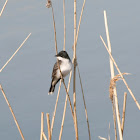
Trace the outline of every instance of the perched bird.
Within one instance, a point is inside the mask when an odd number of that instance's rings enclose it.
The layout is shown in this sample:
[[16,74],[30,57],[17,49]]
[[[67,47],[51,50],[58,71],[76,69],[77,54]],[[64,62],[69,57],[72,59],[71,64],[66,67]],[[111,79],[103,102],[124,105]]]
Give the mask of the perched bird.
[[58,64],[59,62],[60,70],[59,69],[57,62],[55,64],[53,68],[52,77],[52,79],[50,89],[48,95],[52,94],[53,93],[55,89],[55,85],[58,83],[61,78],[60,69],[63,77],[64,77],[69,74],[72,69],[72,63],[70,58],[66,51],[62,51],[60,52],[56,55],[55,55],[57,58]]

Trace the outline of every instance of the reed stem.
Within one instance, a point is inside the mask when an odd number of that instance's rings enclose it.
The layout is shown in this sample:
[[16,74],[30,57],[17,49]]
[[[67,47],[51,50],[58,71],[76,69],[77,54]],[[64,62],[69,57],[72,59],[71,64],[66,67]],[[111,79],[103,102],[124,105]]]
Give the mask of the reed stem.
[[[74,115],[71,102],[69,94],[68,94],[66,86],[63,78],[62,73],[60,69],[60,67],[58,61],[57,59],[57,61],[58,67],[61,75],[61,79],[63,83],[65,89],[68,96],[69,101],[70,105],[71,112],[72,114],[73,119],[74,117]],[[55,43],[56,55],[58,53],[57,44],[56,33],[55,22],[53,9],[52,2],[51,4],[52,10],[53,21],[54,29],[55,39]]]
[[52,119],[51,126],[51,136],[52,134],[54,124],[56,111],[59,97],[60,93],[61,86],[62,80],[60,80],[60,84],[59,85],[57,97],[55,106]]
[[84,94],[82,83],[81,77],[80,74],[79,66],[77,64],[77,66],[79,77],[81,87],[83,100],[85,109],[85,112],[87,123],[88,128],[89,140],[91,140],[90,129],[88,117],[86,105]]
[[0,13],[0,16],[2,16],[2,14],[5,8],[8,1],[9,0],[6,0],[4,4]]
[[[117,119],[119,134],[120,140],[123,140],[121,129],[120,117],[119,116],[120,112],[119,114],[118,101],[117,94],[116,85],[114,88],[114,94],[113,95],[115,99],[115,106]],[[104,11],[104,17],[105,25],[107,39],[108,45],[108,47],[111,54],[111,45],[110,40],[108,27],[107,20],[106,11]],[[113,62],[110,57],[110,66],[111,74],[111,78],[114,78],[115,74],[114,73],[114,67]]]
[[[60,132],[59,136],[59,140],[61,140],[63,129],[65,117],[66,112],[67,102],[68,96],[66,95],[65,103],[64,108],[63,115],[62,119]],[[67,88],[69,93],[71,79],[72,75],[72,71],[71,70],[69,78],[68,87]]]
[[55,22],[54,15],[53,6],[51,6],[52,10],[53,21],[54,31],[55,44],[56,54],[58,53],[57,45],[56,32]]
[[24,44],[30,36],[32,34],[30,33],[22,43],[19,47],[9,59],[0,70],[1,73],[2,71],[12,59],[20,49]]
[[0,85],[0,88],[4,97],[7,104],[10,110],[16,125],[21,136],[22,140],[25,140],[22,132],[19,125],[14,113],[10,104],[8,100],[4,91],[2,87],[2,85]]
[[77,30],[76,39],[76,46],[77,44],[79,33],[81,22],[84,9],[86,0],[84,0],[81,12],[78,26]]
[[50,121],[49,113],[47,113],[46,116],[47,120],[48,132],[48,139],[51,140],[51,134]]
[[63,50],[65,50],[65,46],[66,38],[66,24],[65,11],[65,0],[63,0],[63,10],[64,22],[64,43]]
[[120,75],[120,76],[122,79],[130,94],[137,106],[140,111],[140,105],[136,99],[133,93],[129,87],[126,81],[123,76],[123,75],[118,67],[118,66],[114,59],[107,46],[106,45],[106,44],[103,39],[101,35],[100,37],[104,45],[110,56],[110,57],[112,60],[117,70]]
[[40,140],[43,140],[43,135],[44,123],[44,112],[41,112],[41,127]]
[[47,140],[47,138],[44,132],[42,134],[44,139]]
[[[115,108],[115,104],[116,103],[112,102],[112,107],[113,113],[114,125],[115,136],[115,140],[117,140],[117,135],[116,122],[116,117]],[[114,100],[114,99],[113,98],[113,100]]]
[[123,109],[122,119],[122,123],[121,127],[122,131],[122,135],[123,135],[124,127],[125,118],[126,106],[127,94],[125,91],[124,96]]
[[75,129],[76,140],[78,140],[78,126],[77,121],[76,106],[76,24],[77,26],[76,19],[76,0],[74,0],[74,58],[73,56],[74,60],[74,69],[73,84],[73,97],[74,111],[74,115]]

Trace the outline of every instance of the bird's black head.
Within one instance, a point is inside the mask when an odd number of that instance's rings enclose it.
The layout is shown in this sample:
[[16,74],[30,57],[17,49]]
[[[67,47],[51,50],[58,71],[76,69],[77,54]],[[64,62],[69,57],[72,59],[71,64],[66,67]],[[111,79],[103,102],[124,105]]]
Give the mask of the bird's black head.
[[67,52],[66,51],[63,51],[59,52],[56,56],[56,57],[60,57],[65,58],[70,60],[70,58]]

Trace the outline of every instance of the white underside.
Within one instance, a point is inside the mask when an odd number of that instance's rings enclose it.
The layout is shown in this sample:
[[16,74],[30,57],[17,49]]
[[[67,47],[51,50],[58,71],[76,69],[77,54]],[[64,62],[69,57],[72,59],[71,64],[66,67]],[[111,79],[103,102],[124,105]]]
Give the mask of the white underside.
[[[72,64],[70,60],[60,57],[57,57],[57,59],[62,61],[61,65],[60,66],[61,71],[63,76],[64,77],[68,75],[72,69]],[[61,77],[59,69],[57,71],[57,76],[56,74],[57,78],[60,78]]]

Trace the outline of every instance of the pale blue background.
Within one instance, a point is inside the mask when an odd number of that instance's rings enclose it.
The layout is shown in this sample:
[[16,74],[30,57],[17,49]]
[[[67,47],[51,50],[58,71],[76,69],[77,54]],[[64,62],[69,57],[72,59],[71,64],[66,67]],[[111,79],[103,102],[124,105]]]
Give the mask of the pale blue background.
[[[48,92],[51,80],[52,67],[56,60],[54,56],[55,54],[54,35],[51,10],[45,7],[47,1],[31,0],[9,0],[3,14],[0,18],[0,69],[15,51],[30,32],[33,33],[18,53],[2,72],[0,74],[0,81],[9,100],[22,130],[26,140],[39,140],[40,136],[40,118],[41,112],[50,113],[50,116],[52,116],[57,93],[58,85],[53,96],[48,96]],[[131,1],[123,0],[114,1],[110,0],[87,0],[82,20],[77,47],[77,54],[79,66],[82,78],[90,125],[92,139],[97,140],[99,135],[108,138],[108,127],[110,121],[111,127],[111,140],[114,140],[114,128],[113,123],[112,108],[108,93],[110,77],[109,61],[109,57],[99,37],[101,34],[106,42],[104,23],[103,10],[107,10],[108,22],[112,47],[113,55],[121,71],[130,73],[133,75],[125,77],[136,98],[140,102],[140,88],[139,84],[140,74],[140,15],[139,0],[135,0]],[[124,133],[124,140],[140,140],[140,112],[128,92],[125,126]],[[12,117],[8,107],[1,93],[0,94],[0,140],[20,140],[21,138]],[[88,139],[87,127],[78,77],[77,75],[77,111],[80,140],[84,140]],[[73,1],[68,0],[66,3],[66,48],[72,59],[73,31]],[[58,47],[59,51],[63,49],[63,8],[62,1],[52,0],[55,14]],[[61,120],[65,98],[65,91],[63,86],[60,95],[53,134],[53,139],[58,139]],[[66,113],[66,117],[62,139],[65,140],[73,140],[75,136],[72,117],[68,103],[68,108]],[[123,93],[127,90],[122,81],[118,81],[117,88],[121,115],[122,111]],[[77,1],[77,20],[79,20],[80,13],[83,1]],[[0,10],[5,2],[4,0],[0,0]],[[69,92],[72,99],[72,85]],[[47,135],[46,123],[45,119],[45,132]],[[65,78],[66,84],[68,78]]]

